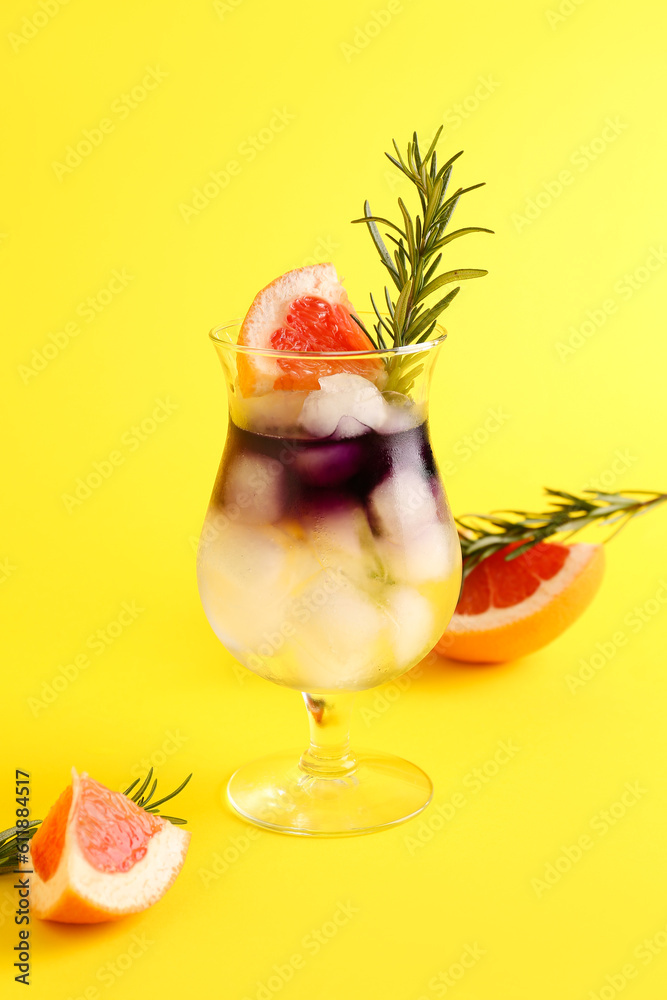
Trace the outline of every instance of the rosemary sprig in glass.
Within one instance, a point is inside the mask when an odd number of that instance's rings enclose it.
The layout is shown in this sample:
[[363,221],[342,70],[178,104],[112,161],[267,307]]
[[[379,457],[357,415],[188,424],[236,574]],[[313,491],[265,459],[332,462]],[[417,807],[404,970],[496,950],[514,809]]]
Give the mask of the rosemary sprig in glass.
[[[486,270],[468,268],[439,271],[444,249],[453,240],[473,232],[493,232],[482,227],[466,227],[444,234],[461,196],[484,185],[476,184],[447,194],[454,163],[463,152],[456,153],[438,168],[436,147],[442,132],[442,125],[436,133],[425,155],[421,153],[416,131],[404,157],[394,139],[393,143],[396,156],[385,154],[393,165],[415,186],[419,197],[421,213],[412,218],[402,198],[397,199],[401,215],[400,224],[372,214],[368,200],[364,206],[364,217],[352,221],[367,225],[374,244],[396,290],[394,298],[386,285],[383,292],[388,313],[381,312],[372,294],[371,301],[377,320],[374,326],[374,336],[366,330],[378,349],[396,348],[426,341],[434,331],[438,317],[450,304],[460,289],[459,285],[431,305],[426,305],[429,299],[448,284],[486,275]],[[391,254],[380,234],[378,224],[392,231],[384,234],[393,245]]]
[[514,543],[521,543],[504,557],[509,561],[517,557],[539,543],[554,535],[563,535],[562,542],[584,528],[594,524],[617,525],[605,541],[613,537],[634,517],[647,512],[667,500],[667,494],[652,491],[628,490],[622,493],[609,493],[586,489],[581,496],[545,488],[545,494],[550,498],[548,510],[540,512],[529,512],[522,510],[497,511],[487,515],[472,514],[456,519],[463,557],[463,575],[464,579],[482,560]]
[[[27,827],[19,830],[15,826],[0,833],[0,875],[11,873],[17,869],[19,864],[18,845],[18,840],[23,844],[29,841],[41,824],[43,820],[32,820]],[[153,778],[153,767],[139,785],[141,779],[137,778],[123,793],[139,806],[151,814],[160,814],[159,806],[172,799],[185,788],[192,776],[191,774],[173,791],[157,801],[152,801],[157,787],[157,779]],[[163,814],[162,818],[178,825],[186,824],[187,820]],[[146,795],[148,789],[152,778],[152,786]],[[129,794],[136,788],[133,795]]]

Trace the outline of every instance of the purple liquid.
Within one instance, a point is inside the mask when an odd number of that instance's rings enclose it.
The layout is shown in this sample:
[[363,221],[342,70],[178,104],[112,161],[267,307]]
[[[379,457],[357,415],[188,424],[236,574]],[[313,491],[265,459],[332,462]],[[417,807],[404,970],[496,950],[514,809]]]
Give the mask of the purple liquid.
[[[427,424],[392,434],[380,434],[371,430],[358,437],[342,440],[271,437],[240,429],[230,421],[225,448],[212,496],[212,503],[224,505],[227,470],[241,457],[258,456],[260,462],[270,459],[281,465],[280,484],[284,508],[290,516],[297,519],[314,508],[325,516],[327,507],[335,508],[341,500],[355,500],[366,507],[370,493],[391,472],[410,467],[429,486],[435,498],[439,500],[443,494],[437,476],[434,458],[427,435]],[[244,485],[246,494],[244,506],[249,512],[267,488],[266,481],[250,476]]]

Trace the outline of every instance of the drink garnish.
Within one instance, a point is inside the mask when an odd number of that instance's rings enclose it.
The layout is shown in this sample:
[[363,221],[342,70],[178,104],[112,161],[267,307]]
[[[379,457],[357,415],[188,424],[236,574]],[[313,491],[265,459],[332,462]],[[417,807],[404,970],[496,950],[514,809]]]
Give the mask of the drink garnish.
[[[486,275],[487,270],[468,268],[441,271],[440,267],[445,247],[454,240],[469,233],[494,231],[480,227],[466,227],[444,234],[462,195],[481,187],[482,183],[456,189],[452,195],[447,194],[454,163],[463,152],[455,153],[439,168],[436,149],[442,130],[442,125],[436,133],[426,153],[422,156],[416,131],[403,158],[397,143],[393,142],[396,155],[385,154],[391,162],[417,189],[421,210],[413,220],[402,198],[397,198],[402,220],[400,224],[373,214],[367,200],[364,206],[364,217],[352,221],[367,225],[374,244],[396,290],[394,297],[385,285],[384,294],[388,315],[382,313],[371,293],[371,302],[378,321],[374,325],[376,347],[381,350],[423,343],[434,333],[438,318],[460,291],[459,285],[432,305],[427,305],[427,301],[448,284]],[[391,229],[385,235],[393,245],[391,254],[380,234],[378,224]],[[402,378],[408,374],[404,366]]]
[[537,513],[521,510],[499,510],[486,515],[470,514],[457,519],[463,558],[463,571],[464,579],[482,560],[512,545],[505,555],[507,561],[513,560],[553,535],[563,535],[565,540],[584,528],[594,524],[617,525],[606,541],[615,535],[634,517],[647,512],[666,500],[667,494],[651,491],[635,490],[613,493],[585,489],[581,495],[545,488],[544,492],[549,498],[549,509]]
[[451,659],[475,663],[499,663],[530,654],[554,640],[576,621],[593,599],[602,581],[605,561],[603,544],[569,543],[570,539],[581,530],[595,524],[614,526],[606,541],[616,534],[634,517],[647,512],[667,499],[667,494],[645,491],[627,491],[618,494],[586,489],[581,497],[564,491],[545,490],[550,499],[550,509],[538,512],[516,510],[495,512],[487,515],[470,515],[458,519],[459,537],[463,555],[463,584],[455,612],[436,649]]

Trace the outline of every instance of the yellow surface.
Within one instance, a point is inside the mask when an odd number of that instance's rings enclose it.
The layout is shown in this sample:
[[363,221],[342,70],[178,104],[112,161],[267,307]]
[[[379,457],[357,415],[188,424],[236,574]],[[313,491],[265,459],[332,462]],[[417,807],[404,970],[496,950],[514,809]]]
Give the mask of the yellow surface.
[[[397,685],[360,696],[354,730],[358,743],[402,754],[424,766],[436,783],[435,803],[420,821],[367,838],[308,842],[253,831],[222,808],[221,787],[236,764],[304,740],[307,720],[298,696],[237,670],[206,624],[195,587],[194,548],[221,450],[226,419],[222,373],[205,334],[212,325],[243,312],[257,289],[281,272],[312,258],[332,257],[361,309],[384,279],[365,231],[349,225],[368,196],[376,210],[395,212],[394,176],[381,155],[391,141],[447,123],[449,149],[466,148],[456,175],[460,183],[489,182],[461,203],[455,221],[497,230],[452,245],[451,266],[489,267],[490,277],[467,284],[446,316],[450,339],[433,390],[433,434],[456,512],[534,504],[542,487],[664,488],[665,262],[664,6],[651,0],[630,11],[622,1],[450,5],[430,0],[375,3],[249,0],[209,3],[9,1],[2,8],[4,139],[1,234],[5,346],[1,388],[5,437],[1,603],[4,619],[0,827],[12,821],[14,767],[32,772],[32,815],[43,816],[75,766],[118,788],[152,760],[165,787],[196,773],[178,804],[193,833],[190,855],[177,883],[155,910],[115,925],[79,929],[33,925],[32,998],[182,996],[297,1000],[464,998],[663,998],[667,984],[665,638],[665,511],[650,515],[611,543],[603,588],[585,617],[548,649],[514,664],[477,669],[435,660]],[[0,885],[0,994],[13,997],[14,895],[7,879]],[[67,499],[97,464],[103,481],[79,504]],[[97,143],[78,165],[67,149],[83,141],[86,129]],[[214,171],[222,188],[196,199]]]

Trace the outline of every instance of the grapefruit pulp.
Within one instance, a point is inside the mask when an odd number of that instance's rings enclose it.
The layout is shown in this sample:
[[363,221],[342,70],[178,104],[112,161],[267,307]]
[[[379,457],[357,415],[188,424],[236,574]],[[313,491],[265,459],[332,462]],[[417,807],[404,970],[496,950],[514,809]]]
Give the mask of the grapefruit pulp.
[[543,541],[511,561],[504,558],[520,543],[515,543],[484,559],[466,577],[456,610],[442,638],[435,647],[437,651],[452,659],[476,663],[503,662],[532,653],[557,637],[579,617],[593,598],[601,582],[604,570],[603,546],[583,543],[568,545]]

